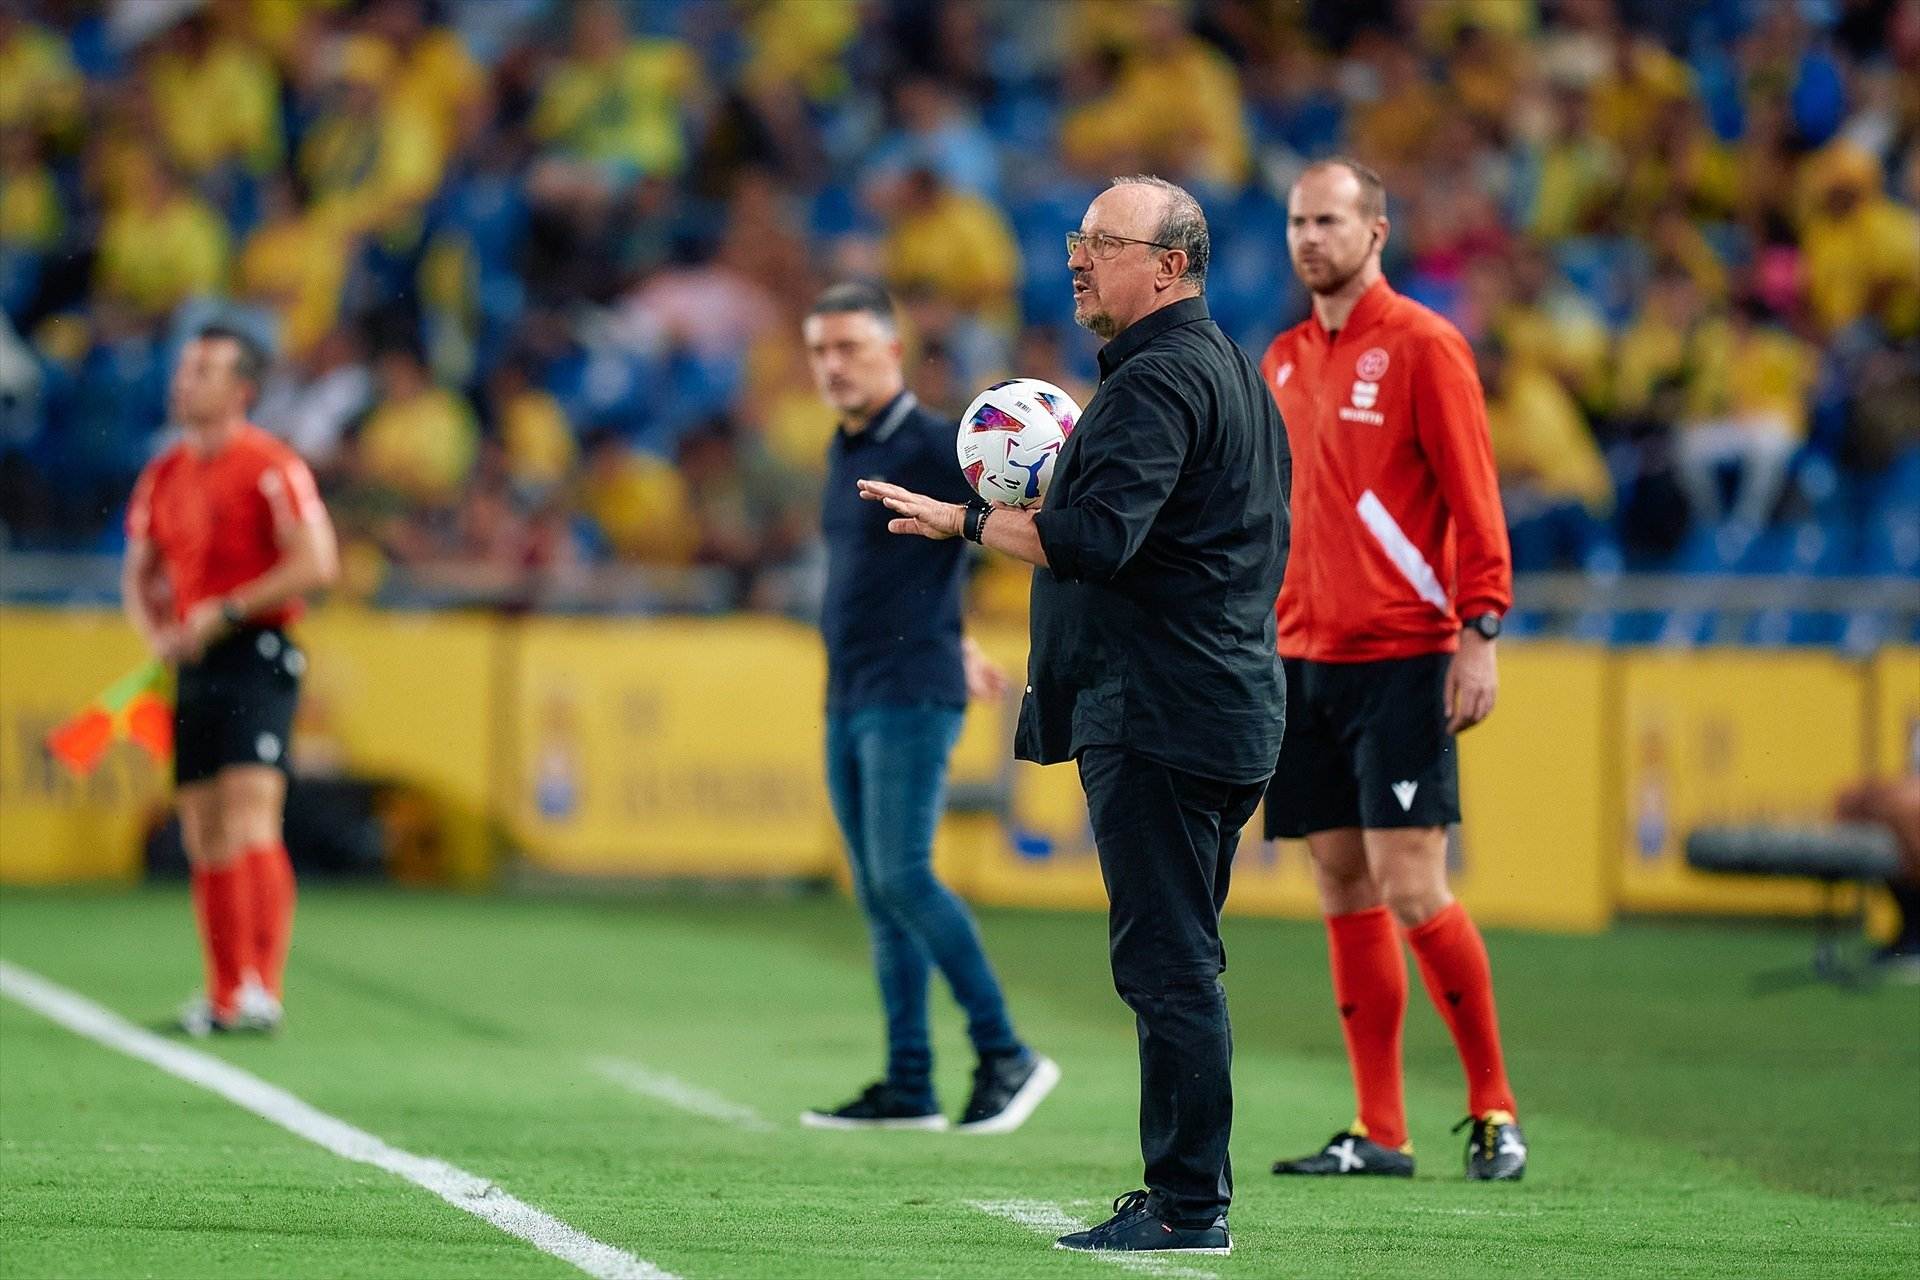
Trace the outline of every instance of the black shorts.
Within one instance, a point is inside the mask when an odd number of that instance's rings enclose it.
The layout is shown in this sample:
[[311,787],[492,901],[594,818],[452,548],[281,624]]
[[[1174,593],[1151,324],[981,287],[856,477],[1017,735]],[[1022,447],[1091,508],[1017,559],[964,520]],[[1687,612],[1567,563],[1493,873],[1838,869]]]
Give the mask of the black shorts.
[[1341,828],[1381,829],[1442,826],[1459,821],[1458,759],[1454,736],[1446,732],[1445,682],[1453,655],[1443,653],[1361,663],[1325,663],[1285,658],[1287,731],[1265,802],[1266,838],[1300,838],[1310,833]]
[[225,767],[236,765],[269,765],[286,771],[288,751],[305,659],[283,631],[273,628],[245,628],[215,643],[198,662],[180,666],[174,714],[175,785],[207,781]]

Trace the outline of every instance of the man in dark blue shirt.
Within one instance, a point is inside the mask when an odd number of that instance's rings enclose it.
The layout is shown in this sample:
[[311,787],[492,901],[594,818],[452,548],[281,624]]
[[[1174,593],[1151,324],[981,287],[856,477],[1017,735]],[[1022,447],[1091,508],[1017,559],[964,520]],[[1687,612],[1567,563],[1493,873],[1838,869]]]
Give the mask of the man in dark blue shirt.
[[828,663],[827,770],[832,802],[847,845],[856,897],[869,922],[888,1039],[887,1075],[845,1105],[803,1113],[804,1124],[825,1128],[941,1129],[948,1126],[932,1088],[927,1008],[931,966],[938,966],[965,1012],[979,1063],[959,1129],[977,1133],[1009,1132],[1021,1125],[1058,1081],[1059,1068],[1017,1039],[969,910],[932,873],[932,841],[943,807],[947,766],[969,694],[990,700],[1004,693],[1005,679],[962,635],[965,546],[890,537],[886,511],[860,499],[855,480],[877,476],[961,502],[971,493],[956,459],[956,426],[921,407],[905,386],[893,303],[876,285],[844,284],[828,289],[812,307],[803,327],[810,367],[820,394],[842,417],[830,451],[822,521],[829,559],[821,622]]
[[894,484],[862,480],[862,494],[894,511],[893,532],[935,539],[966,537],[1034,564],[1028,685],[1015,750],[1028,761],[1077,762],[1110,904],[1110,954],[1116,989],[1136,1015],[1142,1077],[1139,1119],[1146,1188],[1121,1197],[1111,1220],[1059,1239],[1061,1248],[1095,1251],[1230,1253],[1231,1035],[1220,975],[1226,960],[1217,929],[1240,833],[1263,793],[1284,731],[1285,687],[1275,650],[1274,607],[1289,548],[1290,461],[1284,427],[1256,366],[1210,319],[1202,292],[1211,246],[1203,212],[1189,193],[1156,178],[1121,179],[1094,201],[1068,243],[1077,321],[1103,339],[1100,386],[1059,455],[1043,511],[953,503]]

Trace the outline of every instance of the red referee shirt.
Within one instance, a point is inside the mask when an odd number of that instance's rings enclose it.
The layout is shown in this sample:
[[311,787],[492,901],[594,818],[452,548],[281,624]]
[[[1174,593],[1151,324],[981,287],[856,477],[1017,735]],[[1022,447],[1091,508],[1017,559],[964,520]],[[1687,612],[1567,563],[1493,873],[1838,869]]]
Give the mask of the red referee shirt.
[[[219,598],[270,570],[280,560],[282,539],[302,522],[320,518],[324,512],[310,469],[289,446],[249,423],[219,451],[205,457],[184,441],[173,445],[147,465],[136,484],[127,515],[128,538],[151,540],[162,559],[178,618],[202,601]],[[284,626],[298,618],[302,605],[296,600],[250,619],[262,625]]]
[[1511,561],[1480,381],[1469,346],[1454,326],[1427,308],[1399,295],[1382,279],[1360,297],[1344,328],[1330,338],[1315,315],[1275,338],[1260,366],[1285,420],[1293,457],[1292,551],[1277,605],[1280,654],[1325,662],[1359,662],[1456,650],[1461,618],[1506,611],[1511,602]]

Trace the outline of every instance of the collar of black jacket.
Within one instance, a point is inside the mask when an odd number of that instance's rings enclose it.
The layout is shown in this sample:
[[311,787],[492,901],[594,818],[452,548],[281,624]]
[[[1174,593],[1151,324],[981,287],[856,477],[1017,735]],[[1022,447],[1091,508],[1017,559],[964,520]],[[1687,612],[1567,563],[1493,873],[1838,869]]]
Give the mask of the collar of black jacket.
[[1176,327],[1211,318],[1204,295],[1195,295],[1157,309],[1128,327],[1107,343],[1097,355],[1102,378],[1109,376],[1118,366],[1143,348],[1156,337]]

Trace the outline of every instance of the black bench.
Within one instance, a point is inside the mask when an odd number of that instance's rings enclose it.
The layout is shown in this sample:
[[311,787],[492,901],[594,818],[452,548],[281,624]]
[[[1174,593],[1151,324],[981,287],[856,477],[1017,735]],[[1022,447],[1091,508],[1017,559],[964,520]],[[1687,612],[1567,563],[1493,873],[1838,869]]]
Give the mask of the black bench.
[[1810,980],[1832,982],[1845,987],[1859,986],[1868,969],[1845,958],[1844,941],[1860,936],[1864,914],[1864,892],[1853,893],[1850,910],[1841,910],[1841,886],[1883,883],[1900,869],[1899,853],[1892,834],[1883,827],[1870,824],[1826,824],[1814,826],[1739,825],[1696,828],[1687,838],[1685,850],[1688,865],[1707,873],[1814,879],[1822,885],[1822,908],[1816,920],[1815,951],[1810,969],[1757,977],[1755,987],[1768,991]]

